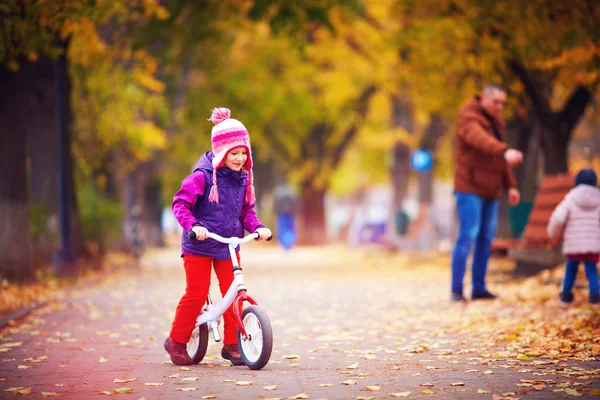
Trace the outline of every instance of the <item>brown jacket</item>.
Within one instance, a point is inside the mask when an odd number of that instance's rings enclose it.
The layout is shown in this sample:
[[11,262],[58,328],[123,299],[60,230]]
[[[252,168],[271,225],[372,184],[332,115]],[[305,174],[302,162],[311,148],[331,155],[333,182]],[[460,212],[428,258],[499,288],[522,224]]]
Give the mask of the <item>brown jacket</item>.
[[480,96],[475,96],[461,107],[458,117],[456,136],[455,165],[454,187],[455,191],[475,194],[490,199],[495,199],[499,198],[503,187],[506,191],[512,187],[516,187],[516,182],[509,166],[504,158],[504,152],[507,148],[504,120],[500,117],[493,119],[502,141],[497,139],[492,126],[486,117],[480,103]]

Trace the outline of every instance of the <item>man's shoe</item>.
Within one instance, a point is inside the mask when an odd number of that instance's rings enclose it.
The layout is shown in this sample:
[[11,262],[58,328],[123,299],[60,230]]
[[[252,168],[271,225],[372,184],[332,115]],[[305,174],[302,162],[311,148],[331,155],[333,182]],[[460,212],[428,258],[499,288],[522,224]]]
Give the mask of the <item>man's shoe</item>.
[[451,297],[451,301],[456,302],[465,302],[466,300],[462,292],[452,292]]
[[559,296],[562,304],[567,305],[573,302],[574,301],[574,297],[573,293],[563,293],[561,292]]
[[229,360],[233,365],[244,365],[242,358],[237,345],[233,344],[234,345],[224,345],[222,349],[221,354],[222,358]]
[[493,300],[497,298],[497,296],[493,294],[486,290],[485,290],[481,292],[473,292],[471,298],[473,300]]
[[589,297],[589,303],[591,304],[595,304],[600,303],[600,294],[596,293],[594,294],[590,294]]
[[172,363],[176,365],[191,365],[193,362],[187,352],[187,345],[174,341],[169,337],[164,341],[164,346],[165,350],[169,353]]

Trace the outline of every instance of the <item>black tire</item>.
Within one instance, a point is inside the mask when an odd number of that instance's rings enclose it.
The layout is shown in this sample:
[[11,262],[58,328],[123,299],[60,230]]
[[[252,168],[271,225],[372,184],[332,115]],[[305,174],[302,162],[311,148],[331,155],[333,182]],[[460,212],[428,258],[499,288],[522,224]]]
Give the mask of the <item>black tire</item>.
[[240,330],[237,331],[238,347],[243,361],[246,366],[253,370],[261,370],[268,362],[272,353],[273,339],[272,328],[268,317],[265,311],[260,307],[251,305],[245,308],[242,313],[242,322],[251,313],[258,321],[259,328],[262,334],[262,345],[260,349],[255,348],[259,352],[252,354],[246,354],[244,347],[252,339],[251,334],[245,344],[240,331]]
[[[192,358],[193,364],[197,364],[201,362],[205,356],[207,352],[209,336],[208,327],[206,322],[198,327],[196,327],[192,333],[190,340],[187,345],[187,349],[188,355]],[[194,335],[198,335],[195,341]]]

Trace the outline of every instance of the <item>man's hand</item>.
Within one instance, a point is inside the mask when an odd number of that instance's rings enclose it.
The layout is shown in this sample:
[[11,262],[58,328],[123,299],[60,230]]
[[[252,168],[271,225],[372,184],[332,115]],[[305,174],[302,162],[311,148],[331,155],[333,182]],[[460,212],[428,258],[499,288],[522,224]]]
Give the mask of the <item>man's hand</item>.
[[272,233],[270,229],[266,228],[259,228],[255,231],[259,234],[259,241],[261,240],[265,240],[269,239],[272,235]]
[[520,199],[520,194],[519,190],[513,187],[508,190],[508,200],[510,205],[515,205],[519,203]]
[[205,240],[208,236],[208,231],[206,228],[197,225],[192,228],[193,233],[194,231],[196,235],[196,240]]
[[520,151],[515,149],[509,148],[504,153],[504,157],[507,162],[510,166],[515,166],[519,164],[523,161],[523,153]]

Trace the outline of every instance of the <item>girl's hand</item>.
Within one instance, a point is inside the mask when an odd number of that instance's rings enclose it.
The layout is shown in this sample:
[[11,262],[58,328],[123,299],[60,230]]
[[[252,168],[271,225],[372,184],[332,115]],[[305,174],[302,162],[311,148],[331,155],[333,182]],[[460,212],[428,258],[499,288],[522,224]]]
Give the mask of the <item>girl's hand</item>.
[[256,231],[259,235],[259,241],[261,240],[265,240],[269,239],[272,235],[272,233],[270,229],[266,228],[260,228],[256,229]]
[[197,225],[192,228],[193,233],[194,231],[196,235],[196,240],[205,240],[208,236],[208,230],[204,227]]

